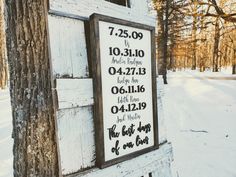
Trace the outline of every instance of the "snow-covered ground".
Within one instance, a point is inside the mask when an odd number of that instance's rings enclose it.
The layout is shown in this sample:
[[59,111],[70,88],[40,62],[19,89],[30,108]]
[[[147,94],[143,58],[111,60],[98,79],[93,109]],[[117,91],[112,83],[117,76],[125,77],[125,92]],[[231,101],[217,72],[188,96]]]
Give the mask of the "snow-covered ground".
[[[229,74],[227,69],[220,73],[214,73],[208,72],[202,73],[190,71],[173,72],[169,73],[168,78],[169,84],[164,86],[164,90],[161,90],[162,100],[167,127],[167,132],[168,140],[172,142],[174,153],[174,161],[172,165],[173,169],[173,177],[236,177],[236,77]],[[12,124],[9,95],[8,90],[0,91],[0,177],[12,177],[12,146],[13,142],[11,138]]]
[[173,177],[236,177],[236,77],[229,74],[225,71],[222,73],[214,73],[208,72],[202,73],[190,71],[185,71],[183,72],[169,73],[169,84],[164,87],[163,102],[165,118],[166,120],[168,140],[172,142],[174,154],[174,161],[172,165],[173,169]]
[[12,177],[13,175],[12,165],[13,161],[12,152],[13,141],[11,137],[12,129],[11,106],[10,108],[10,98],[8,89],[4,90],[0,90],[0,177]]

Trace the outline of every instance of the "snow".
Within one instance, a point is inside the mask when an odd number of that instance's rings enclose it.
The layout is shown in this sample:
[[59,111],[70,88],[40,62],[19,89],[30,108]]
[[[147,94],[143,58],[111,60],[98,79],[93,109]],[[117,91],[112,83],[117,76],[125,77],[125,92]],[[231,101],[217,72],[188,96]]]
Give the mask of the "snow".
[[13,176],[13,172],[12,168],[13,160],[12,154],[13,146],[13,139],[11,138],[12,128],[12,124],[11,111],[10,102],[9,89],[4,89],[6,90],[0,90],[0,177],[9,177]]
[[[168,73],[168,85],[162,85],[161,77],[159,80],[159,93],[163,106],[164,113],[160,114],[165,116],[167,128],[168,141],[172,142],[174,154],[174,161],[172,164],[172,169],[173,177],[236,177],[236,170],[235,166],[236,162],[236,76],[232,76],[227,68],[218,73],[213,73],[209,71],[202,73],[195,71],[188,70]],[[12,120],[11,115],[9,93],[7,89],[3,91],[0,90],[0,177],[12,177],[12,151],[13,141],[11,137],[12,127]]]
[[202,73],[191,71],[185,71],[173,73],[169,73],[168,80],[169,84],[164,86],[163,101],[164,110],[167,128],[167,134],[168,140],[172,142],[174,154],[174,161],[172,164],[172,169],[173,177],[236,177],[236,111],[236,77],[229,74],[225,69],[223,73],[214,73],[208,72]]

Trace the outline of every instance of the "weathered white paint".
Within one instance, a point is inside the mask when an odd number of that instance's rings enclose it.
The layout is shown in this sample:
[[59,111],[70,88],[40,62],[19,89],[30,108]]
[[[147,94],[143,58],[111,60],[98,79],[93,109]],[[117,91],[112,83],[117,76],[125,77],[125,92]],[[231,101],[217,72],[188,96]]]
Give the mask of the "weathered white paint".
[[61,161],[61,166],[63,175],[73,173],[84,168],[90,167],[94,166],[95,160],[95,147],[94,132],[93,115],[93,111],[92,107],[82,107],[84,108],[65,109],[57,111],[58,125],[59,147],[60,151]]
[[[62,172],[64,175],[73,173],[88,167],[93,167],[95,162],[95,148],[94,133],[93,116],[93,112],[92,107],[86,107],[74,108],[73,105],[81,105],[81,103],[86,103],[86,97],[91,100],[87,102],[92,104],[93,100],[92,95],[92,86],[91,79],[57,79],[57,85],[59,104],[59,106],[61,101],[60,110],[57,112],[59,137],[59,147],[61,156],[61,160]],[[158,102],[159,124],[159,133],[160,143],[166,142],[166,131],[164,123],[163,112],[163,107],[161,99],[161,93],[163,92],[158,92]],[[79,94],[83,98],[85,95],[85,99],[81,100]],[[158,169],[156,173],[160,174],[160,169]],[[164,89],[160,88],[157,83],[158,89]],[[70,107],[74,109],[67,109]],[[79,93],[77,96],[77,92]],[[73,102],[73,104],[69,103]]]
[[[157,90],[160,90],[157,93],[157,100],[158,104],[157,102],[158,112],[158,123],[159,139],[159,143],[162,144],[166,142],[167,142],[167,138],[166,127],[164,117],[163,102],[162,100],[164,92],[164,85],[162,84],[158,84],[163,81],[157,78],[156,80],[157,84]],[[168,111],[170,110],[165,110]]]
[[92,105],[94,104],[93,94],[93,90],[92,79],[57,79],[56,82],[56,86],[58,98],[58,109],[64,109],[69,108],[82,107]]
[[[84,171],[76,176],[91,177],[136,177],[147,176],[151,171],[153,177],[171,177],[169,165],[172,160],[172,154],[171,145],[166,143],[160,147],[160,149],[143,155],[131,160],[126,161],[120,164],[102,170],[94,168],[95,162],[95,147],[94,134],[93,111],[93,107],[88,105],[93,105],[93,98],[92,79],[88,79],[89,75],[88,68],[88,63],[85,38],[84,21],[77,19],[88,19],[91,14],[98,13],[152,26],[156,26],[156,20],[154,16],[150,16],[148,11],[147,0],[131,0],[131,8],[124,7],[100,0],[49,0],[50,8],[50,13],[67,15],[76,19],[50,15],[48,17],[50,46],[51,50],[52,66],[54,78],[71,78],[69,79],[57,79],[57,84],[58,104],[59,108],[57,114],[59,147],[62,171],[63,175],[74,173],[78,171]],[[163,111],[161,99],[161,94],[158,94],[158,101],[159,127],[159,133],[160,143],[166,142],[166,136],[163,116]],[[90,170],[82,170],[86,168],[93,168]],[[77,79],[79,78],[88,78],[86,79]]]
[[84,23],[83,21],[51,15],[48,16],[49,26],[49,35],[50,41],[51,55],[53,74],[55,78],[66,77],[81,78],[88,77],[89,74],[88,69],[88,64],[86,47],[85,36]]
[[143,14],[148,14],[148,3],[146,1],[148,0],[130,0],[130,4],[132,9],[137,11],[137,13],[143,16]]
[[172,149],[171,144],[165,143],[167,144],[162,145],[159,150],[153,151],[149,153],[142,155],[138,157],[121,163],[101,170],[102,169],[95,168],[87,171],[83,173],[72,175],[67,176],[69,177],[140,177],[144,175],[146,175],[151,172],[153,177],[171,177],[170,164],[170,163],[173,159],[172,154]]
[[[59,105],[58,109],[64,109],[82,106],[87,106],[92,105],[94,104],[92,83],[92,79],[57,79],[57,87],[58,101]],[[158,84],[160,81],[158,78],[157,81],[157,89],[161,90],[157,93],[158,106],[157,104],[158,109],[159,137],[159,141],[161,144],[167,141],[166,132],[166,128],[164,118],[164,112],[162,108],[163,108],[162,97],[163,89],[164,89],[162,84]]]
[[102,0],[66,0],[68,1],[62,0],[50,0],[50,12],[53,13],[63,13],[68,15],[72,17],[78,17],[88,19],[91,14],[96,13],[97,13],[127,20],[152,26],[156,26],[156,18],[148,13],[148,6],[146,1],[144,0],[132,0],[131,3],[131,8],[129,8],[121,6]]

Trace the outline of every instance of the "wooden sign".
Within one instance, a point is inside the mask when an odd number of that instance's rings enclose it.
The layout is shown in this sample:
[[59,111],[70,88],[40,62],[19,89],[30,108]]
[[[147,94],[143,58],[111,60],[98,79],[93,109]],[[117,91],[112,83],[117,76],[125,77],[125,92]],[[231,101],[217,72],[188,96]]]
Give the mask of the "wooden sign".
[[101,15],[95,14],[90,17],[90,32],[92,59],[94,86],[95,112],[95,126],[96,148],[96,163],[101,168],[129,159],[158,148],[157,113],[156,80],[155,42],[155,28],[148,26],[118,19]]

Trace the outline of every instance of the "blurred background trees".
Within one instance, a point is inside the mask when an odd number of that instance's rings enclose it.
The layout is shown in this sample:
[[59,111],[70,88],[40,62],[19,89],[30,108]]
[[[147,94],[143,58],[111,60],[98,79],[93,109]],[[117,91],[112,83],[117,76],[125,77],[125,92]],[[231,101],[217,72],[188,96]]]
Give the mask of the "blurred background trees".
[[[158,68],[159,74],[163,75],[164,83],[167,84],[167,70],[171,70],[174,71],[188,68],[194,70],[198,69],[203,73],[206,69],[215,72],[221,71],[220,70],[225,67],[232,67],[232,74],[236,74],[236,4],[235,0],[152,0],[153,6],[157,13],[157,36],[156,34],[157,44]],[[6,87],[8,78],[6,54],[4,18],[3,13],[3,0],[1,0],[0,3],[0,89]]]
[[232,74],[236,74],[236,2],[233,0],[153,0],[153,5],[157,13],[158,24],[157,25],[157,52],[159,67],[159,74],[164,75],[164,82],[167,83],[165,79],[166,72],[168,69],[174,71],[189,68],[193,70],[199,69],[202,72],[207,69],[216,72],[220,71],[222,67],[232,67]]
[[4,9],[3,2],[4,1],[0,0],[0,89],[4,89],[7,85],[8,74],[7,67],[6,48],[5,33],[4,18],[3,11]]

